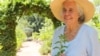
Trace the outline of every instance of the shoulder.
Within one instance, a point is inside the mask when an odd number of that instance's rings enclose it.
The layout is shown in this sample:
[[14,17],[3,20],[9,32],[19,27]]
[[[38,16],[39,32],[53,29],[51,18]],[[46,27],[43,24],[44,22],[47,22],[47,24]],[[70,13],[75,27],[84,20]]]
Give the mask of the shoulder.
[[55,43],[55,41],[60,39],[58,38],[61,33],[62,35],[64,31],[63,31],[65,26],[63,25],[64,26],[60,26],[55,29],[53,36],[53,40]]
[[60,26],[55,29],[55,33],[59,33],[63,31],[65,26],[66,25],[61,25],[63,26]]
[[98,41],[98,33],[96,29],[95,28],[88,25],[84,25],[84,30],[86,35],[87,35],[90,40],[91,38],[91,42],[92,41],[95,42],[93,41]]
[[83,26],[84,30],[88,33],[97,33],[97,30],[91,26],[84,24]]

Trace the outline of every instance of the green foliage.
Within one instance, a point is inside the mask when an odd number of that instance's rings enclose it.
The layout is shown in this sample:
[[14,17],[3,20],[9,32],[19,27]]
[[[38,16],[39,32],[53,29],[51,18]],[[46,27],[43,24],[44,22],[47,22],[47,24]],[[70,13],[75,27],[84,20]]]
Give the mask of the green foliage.
[[26,18],[28,17],[26,16],[22,16],[21,18],[16,20],[17,24],[18,22],[18,27],[20,27],[21,29],[25,29],[23,28],[28,27],[29,24]]
[[[15,56],[16,52],[16,39],[15,35],[16,21],[15,23],[16,17],[15,18],[12,12],[12,5],[10,5],[10,0],[8,3],[8,0],[3,1],[3,0],[2,1],[0,4],[1,4],[0,7],[1,8],[0,11],[0,26],[1,24],[0,31],[0,41],[2,48],[0,50],[0,55],[3,56]],[[13,16],[12,17],[12,15],[13,15]]]
[[62,35],[62,33],[59,37],[60,40],[55,43],[56,44],[60,44],[60,47],[57,46],[52,49],[58,49],[59,50],[57,54],[54,56],[59,56],[66,50],[64,49],[68,47],[63,45],[65,44],[66,41],[65,36],[66,35]]
[[46,54],[50,53],[51,49],[51,43],[49,39],[49,41],[48,40],[44,41],[44,42],[40,49],[40,53],[43,55],[48,55]]
[[17,51],[21,46],[24,40],[25,42],[26,38],[26,35],[24,31],[18,26],[16,28],[16,33],[17,45],[17,49],[16,47]]
[[[16,44],[15,31],[15,27],[16,23],[12,20],[8,21],[10,20],[4,20],[6,21],[1,22],[2,25],[4,22],[4,26],[7,26],[4,28],[1,27],[0,30],[0,46],[2,46],[2,48],[0,50],[0,55],[3,56],[14,56],[16,53]],[[10,17],[6,18],[8,19]],[[13,25],[14,25],[14,26],[13,27]],[[11,51],[12,50],[14,51]]]
[[[16,45],[18,42],[16,42],[16,33],[15,35],[16,31],[15,33],[16,25],[16,19],[19,19],[23,16],[29,15],[34,13],[38,13],[37,14],[52,20],[53,23],[49,24],[48,23],[40,30],[39,39],[42,40],[48,40],[50,38],[49,42],[50,40],[51,42],[51,37],[53,30],[52,30],[53,28],[52,28],[54,24],[54,28],[58,28],[57,27],[61,25],[61,22],[56,19],[55,18],[52,14],[49,7],[50,0],[0,0],[0,55],[3,56],[15,56],[16,54],[16,50],[17,46]],[[17,39],[17,41],[19,41],[20,44],[21,42],[21,41]],[[27,21],[24,21],[24,23],[27,23]],[[21,25],[21,27],[25,27],[23,26]],[[20,31],[21,30],[17,31],[20,32]],[[17,45],[20,46],[20,45],[21,44]],[[46,22],[48,22],[47,20]]]
[[51,39],[53,32],[53,24],[51,20],[49,18],[48,20],[46,16],[44,26],[41,28],[43,29],[39,29],[40,33],[35,32],[33,33],[33,37],[37,38],[42,41],[44,41],[50,39]]
[[[45,17],[52,18],[52,20],[54,24],[54,25],[58,25],[56,22],[58,21],[54,20],[53,21],[54,17],[51,12],[49,7],[49,3],[46,3],[50,1],[38,0],[0,0],[0,26],[1,24],[0,29],[0,46],[2,46],[2,48],[0,50],[0,55],[3,56],[15,56],[16,52],[16,36],[15,38],[16,34],[15,36],[16,23],[16,19],[18,19],[22,16],[29,15],[33,13],[36,13],[43,16],[43,17],[47,16]],[[6,55],[1,55],[4,54]]]
[[41,48],[40,49],[40,53],[43,55],[50,53],[51,49],[51,41],[53,33],[53,24],[51,20],[49,18],[48,20],[46,16],[44,26],[43,26],[41,30],[40,28],[40,33],[33,33],[33,35],[34,39],[38,39],[38,40],[43,42],[43,44]]
[[30,25],[28,26],[33,29],[33,32],[38,32],[39,34],[39,29],[41,29],[43,27],[45,19],[43,16],[39,15],[34,13],[33,15],[29,16],[27,20],[28,20],[28,21]]
[[95,15],[92,20],[93,24],[94,22],[94,27],[96,28],[98,32],[99,38],[100,40],[100,18],[99,20],[100,16],[99,17],[100,14],[95,14]]
[[53,30],[53,25],[51,20],[46,18],[45,21],[44,28],[43,26],[41,30],[40,28],[40,33],[39,37],[40,37],[42,38],[38,38],[43,41],[44,41],[52,38]]
[[99,20],[100,16],[99,17],[100,14],[98,14],[96,13],[90,22],[86,23],[89,25],[93,27],[98,31],[99,38],[100,40],[100,18]]
[[99,29],[100,29],[100,25],[99,14],[95,14],[95,15],[92,20],[94,22],[94,26],[98,28]]
[[[0,53],[1,56],[14,56],[15,55],[15,51],[10,52],[10,50],[6,51],[2,51],[2,53]],[[0,52],[1,52],[1,51],[0,50]]]
[[38,40],[39,38],[39,33],[35,32],[34,33],[33,31],[32,36],[34,40]]
[[33,32],[38,32],[39,34],[39,29],[41,29],[43,25],[45,20],[44,17],[39,15],[35,13],[31,14],[33,15],[24,16],[17,20],[17,21],[20,25],[21,28],[32,28],[33,30]]
[[94,0],[94,2],[96,6],[100,5],[100,0]]

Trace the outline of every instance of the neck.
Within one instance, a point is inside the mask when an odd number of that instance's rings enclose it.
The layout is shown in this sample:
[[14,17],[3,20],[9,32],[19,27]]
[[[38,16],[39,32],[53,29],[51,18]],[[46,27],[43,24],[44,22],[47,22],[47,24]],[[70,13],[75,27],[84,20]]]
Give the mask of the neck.
[[67,31],[71,32],[75,30],[78,30],[80,28],[81,24],[73,24],[69,25],[65,25],[67,26],[66,29]]
[[66,40],[69,41],[73,40],[81,26],[81,24],[76,24],[72,25],[65,25],[68,27],[65,27],[65,32],[64,33],[66,37],[67,35]]

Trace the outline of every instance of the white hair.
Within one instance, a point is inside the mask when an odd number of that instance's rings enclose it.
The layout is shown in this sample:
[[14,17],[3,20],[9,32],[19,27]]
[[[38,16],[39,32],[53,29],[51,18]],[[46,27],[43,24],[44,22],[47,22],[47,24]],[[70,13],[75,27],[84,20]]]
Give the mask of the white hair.
[[77,4],[76,4],[79,14],[79,16],[82,16],[84,13],[82,7]]
[[84,11],[83,10],[81,6],[77,4],[76,4],[79,14],[79,20],[78,18],[79,23],[84,23],[85,19]]

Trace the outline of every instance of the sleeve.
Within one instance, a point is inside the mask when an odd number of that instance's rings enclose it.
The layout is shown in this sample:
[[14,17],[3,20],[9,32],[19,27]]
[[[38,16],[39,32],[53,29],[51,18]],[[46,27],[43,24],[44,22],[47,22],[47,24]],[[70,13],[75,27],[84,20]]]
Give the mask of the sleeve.
[[61,27],[58,27],[55,31],[53,36],[51,49],[51,56],[55,56],[58,52],[59,50],[58,49],[54,49],[54,47],[59,47],[59,44],[54,44],[58,41],[59,41],[58,35],[59,37]]
[[98,38],[98,34],[96,30],[92,30],[94,31],[90,31],[89,38],[88,50],[87,53],[88,51],[88,56],[100,56],[100,42]]
[[55,37],[57,37],[55,33],[54,36],[52,40],[51,52],[51,56],[54,56],[58,53],[56,52],[60,50],[55,49],[53,48],[59,45],[55,44],[57,40],[57,38]]

